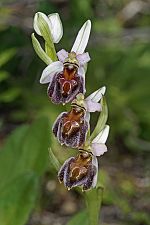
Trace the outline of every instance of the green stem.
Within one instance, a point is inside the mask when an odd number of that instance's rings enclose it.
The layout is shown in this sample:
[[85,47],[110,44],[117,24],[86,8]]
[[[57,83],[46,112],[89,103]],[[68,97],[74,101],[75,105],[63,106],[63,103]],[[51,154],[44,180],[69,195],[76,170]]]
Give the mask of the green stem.
[[89,225],[98,225],[100,211],[102,200],[103,193],[103,189],[102,187],[98,187],[96,188],[95,188],[89,191],[85,192],[85,199],[87,207],[87,211],[89,219]]

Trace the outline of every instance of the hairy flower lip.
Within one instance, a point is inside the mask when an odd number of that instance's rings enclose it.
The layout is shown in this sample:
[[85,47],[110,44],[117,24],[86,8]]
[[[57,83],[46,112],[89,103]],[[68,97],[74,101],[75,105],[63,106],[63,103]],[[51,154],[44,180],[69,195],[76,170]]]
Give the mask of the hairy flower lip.
[[54,134],[57,138],[60,143],[72,148],[77,148],[80,146],[82,146],[86,139],[87,131],[88,133],[89,126],[88,122],[87,122],[85,117],[85,113],[84,109],[80,108],[81,107],[72,106],[71,110],[68,112],[61,113],[55,121],[52,129]]
[[63,95],[62,90],[60,87],[60,84],[59,79],[62,74],[61,72],[59,73],[54,75],[54,76],[48,87],[48,95],[53,103],[58,104],[63,103],[61,104],[65,104],[72,101],[76,96],[79,92],[85,93],[85,88],[84,84],[85,84],[84,78],[80,75],[76,76],[75,81],[78,83],[75,85],[73,85],[73,82],[70,88],[71,88],[69,94],[65,95]]
[[80,151],[76,157],[72,157],[66,160],[60,169],[58,173],[58,178],[61,183],[64,182],[65,187],[69,190],[77,186],[82,186],[82,190],[85,191],[95,187],[97,182],[98,164],[96,157],[85,151],[85,152],[82,151],[81,153]]

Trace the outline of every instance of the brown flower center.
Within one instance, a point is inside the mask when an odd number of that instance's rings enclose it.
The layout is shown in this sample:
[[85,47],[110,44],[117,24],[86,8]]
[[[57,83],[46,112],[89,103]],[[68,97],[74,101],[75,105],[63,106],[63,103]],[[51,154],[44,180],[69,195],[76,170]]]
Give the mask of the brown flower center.
[[79,107],[72,107],[71,111],[66,115],[63,119],[62,134],[65,136],[70,136],[79,131],[84,121],[84,110]]
[[92,159],[91,154],[90,154],[87,152],[82,152],[84,153],[81,153],[76,157],[75,161],[70,164],[70,180],[72,181],[76,181],[80,180],[87,175],[88,170],[89,166],[91,163]]
[[68,63],[70,64],[64,65],[64,69],[62,74],[59,79],[60,86],[62,94],[65,96],[69,95],[74,88],[75,87],[77,86],[76,76],[77,72],[77,68],[74,64]]

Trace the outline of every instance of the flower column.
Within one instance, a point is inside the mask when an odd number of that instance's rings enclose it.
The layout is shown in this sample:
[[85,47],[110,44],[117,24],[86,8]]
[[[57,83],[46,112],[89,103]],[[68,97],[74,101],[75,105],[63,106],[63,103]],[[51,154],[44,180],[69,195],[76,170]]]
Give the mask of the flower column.
[[[89,54],[85,51],[88,41],[91,29],[91,24],[90,20],[86,21],[79,31],[70,53],[63,49],[56,53],[54,43],[58,43],[63,34],[63,29],[58,13],[51,14],[48,16],[39,12],[35,14],[34,21],[34,28],[37,34],[43,37],[45,44],[45,49],[44,51],[33,33],[32,36],[33,47],[38,55],[48,66],[43,70],[40,80],[42,84],[49,83],[47,93],[51,101],[56,104],[65,104],[69,102],[71,103],[71,108],[69,112],[63,112],[59,115],[54,124],[52,129],[55,136],[58,140],[60,144],[71,148],[75,148],[79,151],[77,155],[66,160],[58,172],[58,177],[59,181],[64,183],[65,187],[69,190],[74,187],[81,186],[83,191],[93,189],[91,188],[96,188],[98,171],[98,164],[97,157],[103,155],[107,150],[105,143],[109,133],[109,127],[106,123],[108,114],[106,102],[104,96],[106,88],[104,87],[99,89],[86,98],[85,97],[85,76],[87,64],[90,60]],[[100,115],[94,130],[91,135],[90,130],[90,113],[95,112],[96,111],[100,112]],[[98,220],[98,210],[92,214],[90,209],[90,217],[91,225],[97,224],[97,219],[93,220],[94,214],[95,213]]]

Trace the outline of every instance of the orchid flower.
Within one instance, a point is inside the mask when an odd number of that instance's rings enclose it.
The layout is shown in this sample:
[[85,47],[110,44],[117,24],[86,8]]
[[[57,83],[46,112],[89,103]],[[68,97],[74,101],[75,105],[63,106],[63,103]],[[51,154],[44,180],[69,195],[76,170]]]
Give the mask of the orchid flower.
[[106,88],[104,87],[99,89],[93,93],[84,100],[84,98],[83,94],[78,94],[76,99],[72,102],[71,106],[72,106],[71,110],[68,112],[64,112],[59,115],[54,123],[53,128],[53,132],[54,134],[57,138],[60,143],[73,148],[78,148],[85,142],[87,133],[89,128],[89,112],[100,111],[101,107],[100,103],[98,103],[104,94]]
[[54,124],[52,129],[54,134],[57,138],[61,145],[65,144],[65,145],[73,148],[77,148],[82,145],[85,141],[89,126],[88,123],[85,118],[85,109],[77,106],[72,106],[71,110],[68,112],[64,112],[59,115],[54,123]]
[[65,188],[66,186],[69,190],[73,187],[80,186],[82,186],[82,190],[87,190],[96,187],[97,182],[98,170],[98,161],[96,156],[99,156],[103,154],[107,151],[107,148],[105,144],[106,141],[109,133],[109,127],[107,124],[104,128],[95,139],[91,142],[91,146],[88,150],[82,149],[79,150],[79,154],[75,157],[72,157],[65,161],[58,173],[58,177],[60,182],[64,182]]
[[72,48],[70,53],[63,49],[61,50],[57,53],[58,61],[53,62],[44,69],[42,75],[40,79],[40,83],[45,84],[45,83],[49,83],[48,90],[48,96],[51,98],[52,102],[57,104],[62,103],[67,103],[71,101],[75,98],[78,93],[85,93],[85,74],[84,65],[91,60],[90,59],[88,52],[84,53],[85,49],[87,45],[90,33],[91,27],[91,21],[89,20],[84,23],[84,24],[78,33],[78,34]]
[[60,182],[64,182],[65,187],[69,190],[74,187],[78,186],[82,186],[82,191],[87,190],[96,186],[97,178],[98,165],[97,160],[95,162],[95,157],[93,157],[91,153],[84,151],[80,151],[78,155],[76,157],[72,157],[65,161],[58,173],[58,178]]

